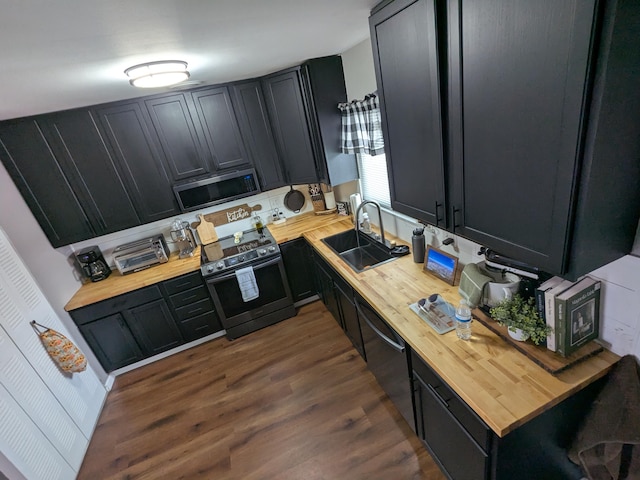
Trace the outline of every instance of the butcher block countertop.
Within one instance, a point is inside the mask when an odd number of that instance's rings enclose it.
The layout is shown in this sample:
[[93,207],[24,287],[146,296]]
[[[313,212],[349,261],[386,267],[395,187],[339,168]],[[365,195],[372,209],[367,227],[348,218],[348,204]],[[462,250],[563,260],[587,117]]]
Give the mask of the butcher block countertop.
[[349,219],[339,220],[304,230],[303,235],[320,255],[331,264],[340,275],[350,283],[407,342],[485,422],[497,435],[501,437],[555,405],[604,375],[619,360],[618,356],[606,350],[553,376],[477,321],[473,323],[472,341],[464,341],[457,338],[455,331],[440,335],[409,309],[409,305],[434,293],[438,293],[449,302],[455,305],[459,302],[458,286],[452,286],[424,272],[421,264],[414,263],[411,254],[360,273],[354,271],[320,240],[325,237],[353,227]]
[[[486,327],[475,320],[471,342],[458,339],[454,330],[441,336],[410,310],[409,305],[434,293],[438,293],[449,302],[457,306],[459,300],[458,287],[450,285],[424,272],[421,264],[414,263],[411,254],[357,274],[345,262],[323,243],[320,239],[354,227],[348,217],[334,215],[316,215],[309,213],[287,219],[285,223],[279,225],[269,224],[268,228],[278,243],[304,237],[321,256],[368,302],[486,423],[495,433],[501,437],[545,411],[606,374],[620,357],[606,350],[573,366],[557,375],[550,374]],[[116,270],[104,281],[83,285],[64,308],[69,311],[197,270],[200,265],[199,247],[192,258],[180,259],[173,253],[168,263],[122,277]]]
[[177,252],[171,254],[168,262],[137,272],[126,275],[121,275],[118,270],[113,270],[109,277],[102,281],[84,284],[64,307],[67,312],[148,286],[198,270],[200,266],[200,246],[194,250],[194,255],[184,259],[180,259]]

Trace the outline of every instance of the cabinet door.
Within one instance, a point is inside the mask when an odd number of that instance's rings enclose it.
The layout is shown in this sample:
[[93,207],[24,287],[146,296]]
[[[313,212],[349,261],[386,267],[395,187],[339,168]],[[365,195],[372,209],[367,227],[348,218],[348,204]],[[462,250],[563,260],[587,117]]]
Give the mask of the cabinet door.
[[89,110],[76,110],[41,116],[37,121],[49,142],[53,152],[64,170],[66,177],[90,218],[97,236],[132,227],[140,224],[140,220],[110,153],[97,127],[95,119]]
[[233,85],[232,89],[234,96],[233,98],[241,132],[258,174],[261,188],[264,191],[280,187],[286,184],[276,148],[272,131],[261,86],[258,80]]
[[162,299],[130,309],[124,313],[131,329],[146,354],[150,356],[180,345],[184,342],[164,299]]
[[551,272],[562,273],[572,211],[572,197],[576,184],[577,160],[580,155],[581,127],[587,93],[590,46],[594,29],[595,0],[558,2],[551,0],[537,2],[480,0],[476,2],[453,2],[449,14],[450,89],[451,153],[454,176],[453,199],[455,232],[502,253]]
[[281,244],[280,247],[287,276],[292,293],[294,302],[303,300],[315,294],[314,287],[314,277],[308,273],[313,270],[313,262],[309,245],[305,239],[301,238]]
[[122,315],[118,313],[83,325],[79,326],[80,331],[107,373],[116,369],[130,364],[143,359],[144,355],[135,340]]
[[334,279],[336,286],[336,294],[338,301],[344,329],[345,333],[353,345],[363,358],[365,358],[365,354],[357,310],[355,304],[352,288],[341,279]]
[[176,94],[145,100],[145,103],[161,144],[167,164],[173,180],[179,180],[208,173],[210,169],[200,143],[193,120],[189,111],[186,98],[183,94]]
[[311,134],[301,86],[299,68],[265,77],[262,82],[266,102],[277,147],[280,153],[288,184],[294,184],[313,183],[317,181],[318,175],[311,140]]
[[140,104],[136,102],[128,102],[98,109],[97,113],[100,123],[113,150],[129,193],[134,201],[142,221],[147,222],[155,221],[175,215],[180,211],[172,188],[172,184],[161,156],[161,149],[158,139],[147,126],[151,121],[146,119]]
[[58,247],[93,237],[96,233],[78,198],[66,178],[60,164],[54,155],[39,126],[34,120],[11,121],[0,123],[0,158],[39,224],[53,247]]
[[438,46],[437,44],[435,0],[402,0],[394,2],[370,16],[370,25],[375,68],[381,109],[392,204],[393,209],[440,227],[446,227],[445,182],[444,171]]
[[316,254],[314,257],[316,266],[315,271],[316,276],[318,293],[327,308],[334,318],[342,328],[342,321],[340,313],[340,308],[338,302],[333,280],[330,267]]
[[216,87],[192,92],[193,101],[204,132],[204,138],[213,157],[213,161],[217,170],[233,168],[250,164],[247,156],[229,92],[228,87]]

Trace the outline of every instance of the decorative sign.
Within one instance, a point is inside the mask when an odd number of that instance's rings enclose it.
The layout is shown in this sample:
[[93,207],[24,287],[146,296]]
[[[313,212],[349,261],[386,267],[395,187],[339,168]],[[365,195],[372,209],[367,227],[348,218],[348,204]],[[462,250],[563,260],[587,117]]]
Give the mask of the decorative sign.
[[259,204],[251,207],[247,204],[244,204],[220,211],[207,214],[203,216],[207,221],[211,222],[216,226],[226,224],[245,219],[250,217],[254,211],[259,211],[263,207]]

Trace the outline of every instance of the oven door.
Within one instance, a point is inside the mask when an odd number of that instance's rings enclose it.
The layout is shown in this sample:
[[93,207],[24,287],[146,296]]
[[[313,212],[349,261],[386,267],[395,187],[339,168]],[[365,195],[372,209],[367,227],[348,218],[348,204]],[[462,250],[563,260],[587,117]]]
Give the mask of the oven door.
[[259,292],[259,297],[248,302],[243,301],[237,278],[234,271],[207,278],[207,284],[212,296],[218,314],[225,329],[229,329],[241,324],[276,311],[293,305],[293,298],[287,280],[282,257],[280,255],[261,261],[256,261],[242,267],[252,265]]

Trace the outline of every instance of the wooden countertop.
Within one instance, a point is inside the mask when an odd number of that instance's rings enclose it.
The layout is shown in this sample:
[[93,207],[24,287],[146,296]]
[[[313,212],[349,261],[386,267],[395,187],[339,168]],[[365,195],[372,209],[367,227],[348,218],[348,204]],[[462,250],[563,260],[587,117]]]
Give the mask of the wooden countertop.
[[116,269],[111,274],[107,279],[97,282],[84,284],[69,301],[64,307],[67,312],[110,298],[192,272],[198,270],[200,266],[200,247],[197,247],[192,257],[180,259],[177,252],[171,254],[168,262],[137,272],[122,276]]
[[472,341],[458,340],[454,330],[441,336],[410,310],[409,305],[436,292],[456,306],[460,298],[457,286],[452,286],[424,272],[421,264],[413,263],[412,254],[360,273],[354,271],[319,239],[352,227],[348,220],[328,224],[302,233],[314,249],[332,265],[378,312],[407,342],[493,430],[499,436],[503,436],[606,374],[619,357],[607,350],[572,367],[556,376],[547,372],[477,321],[473,323]]
[[[459,300],[458,287],[449,285],[423,271],[422,264],[413,263],[412,254],[357,274],[338,256],[319,240],[325,237],[354,227],[349,218],[337,215],[315,215],[311,213],[290,218],[281,225],[268,224],[268,228],[279,244],[302,236],[350,283],[407,342],[492,429],[497,435],[502,436],[547,410],[607,373],[620,358],[607,350],[555,376],[547,372],[477,321],[473,323],[472,341],[459,340],[454,331],[440,336],[408,308],[410,304],[433,293],[437,293],[456,306]],[[199,248],[191,258],[181,260],[173,253],[168,263],[123,277],[116,271],[104,281],[83,285],[64,308],[68,311],[78,308],[197,270],[200,262]]]

